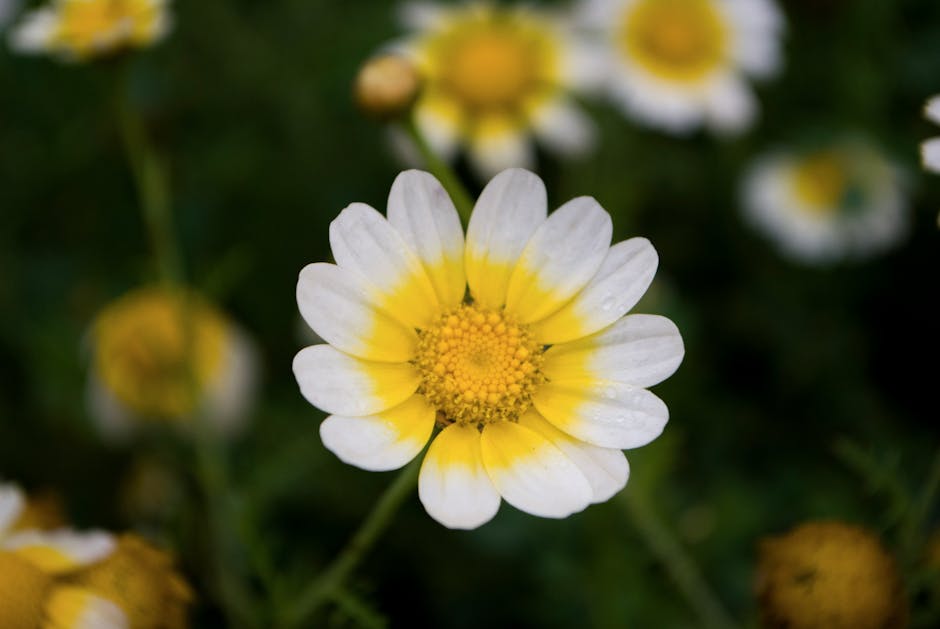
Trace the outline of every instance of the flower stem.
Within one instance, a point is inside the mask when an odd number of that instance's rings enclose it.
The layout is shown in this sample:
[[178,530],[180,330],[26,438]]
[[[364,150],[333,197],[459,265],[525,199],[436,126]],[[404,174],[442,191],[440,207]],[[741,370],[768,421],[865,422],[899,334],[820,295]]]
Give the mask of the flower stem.
[[417,459],[404,468],[395,480],[386,490],[367,518],[346,546],[321,575],[302,592],[293,606],[288,611],[281,624],[288,629],[303,626],[309,626],[309,619],[339,592],[346,581],[391,522],[403,502],[413,491],[417,483],[421,460]]
[[417,148],[431,173],[439,180],[452,199],[465,228],[468,225],[473,208],[473,202],[469,194],[451,167],[434,152],[424,137],[415,121],[413,116],[408,116],[403,123],[405,129]]
[[699,617],[702,625],[711,629],[734,629],[736,624],[713,593],[692,559],[657,516],[647,499],[636,492],[627,491],[622,493],[619,502],[650,550],[666,570],[689,605]]

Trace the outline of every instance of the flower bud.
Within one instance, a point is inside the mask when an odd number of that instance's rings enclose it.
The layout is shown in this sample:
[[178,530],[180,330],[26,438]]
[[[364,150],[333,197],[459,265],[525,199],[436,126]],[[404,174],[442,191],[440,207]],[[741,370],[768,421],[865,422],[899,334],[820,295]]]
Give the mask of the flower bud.
[[419,93],[421,81],[414,64],[404,57],[393,55],[382,55],[366,62],[359,71],[355,84],[354,95],[357,104],[363,112],[372,117],[382,120],[390,120],[400,117],[411,108]]

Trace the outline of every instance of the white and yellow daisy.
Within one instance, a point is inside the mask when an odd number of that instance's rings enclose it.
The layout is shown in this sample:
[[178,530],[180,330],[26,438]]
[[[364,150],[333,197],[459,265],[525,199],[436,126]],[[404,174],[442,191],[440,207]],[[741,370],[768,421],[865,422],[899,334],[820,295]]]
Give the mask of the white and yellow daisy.
[[584,0],[582,14],[585,25],[600,33],[606,44],[610,76],[608,83],[610,94],[629,117],[672,133],[687,133],[703,125],[718,133],[737,133],[749,127],[757,115],[758,105],[746,78],[766,78],[776,73],[782,64],[780,47],[784,21],[773,0]]
[[[921,147],[922,162],[925,169],[936,173],[940,173],[940,137],[935,137],[923,143]],[[935,96],[928,101],[925,106],[924,111],[926,118],[935,124],[940,125],[940,96]]]
[[599,61],[575,37],[566,23],[532,7],[510,8],[475,2],[453,6],[411,3],[403,11],[406,24],[416,32],[398,50],[416,63],[425,87],[414,109],[415,122],[434,150],[443,157],[451,159],[462,145],[472,165],[485,178],[511,166],[531,166],[534,162],[533,135],[547,148],[563,155],[579,155],[593,147],[594,127],[572,98],[572,91],[587,89],[598,81]]
[[24,53],[38,53],[49,54],[71,61],[81,61],[127,48],[143,48],[153,45],[168,33],[170,25],[168,0],[52,0],[51,4],[27,14],[20,25],[12,33],[11,44],[14,49]]
[[146,424],[166,424],[187,427],[196,416],[204,418],[222,435],[232,435],[242,428],[254,397],[257,372],[255,352],[246,335],[220,311],[192,292],[155,286],[132,291],[107,306],[96,318],[91,334],[92,366],[89,382],[89,402],[91,413],[105,435],[117,438],[124,437]]
[[643,295],[653,278],[659,259],[649,240],[637,237],[611,246],[612,221],[593,197],[577,197],[547,216],[546,190],[540,178],[527,170],[509,169],[491,180],[477,201],[465,238],[453,203],[435,177],[420,171],[404,171],[393,184],[388,201],[388,218],[363,203],[350,204],[330,225],[330,241],[336,264],[313,263],[302,270],[297,287],[298,306],[307,323],[328,343],[305,348],[295,358],[293,368],[302,393],[312,404],[330,414],[319,429],[325,445],[343,461],[371,471],[401,467],[420,453],[439,425],[419,473],[419,496],[429,514],[447,527],[471,529],[494,517],[502,500],[538,516],[561,518],[608,499],[627,483],[628,466],[622,450],[642,446],[659,436],[669,418],[665,403],[646,389],[672,375],[685,355],[677,327],[663,316],[625,315]]
[[80,534],[67,529],[48,532],[11,530],[25,509],[26,498],[16,486],[0,484],[0,629],[130,629],[127,618],[118,606],[81,585],[71,582],[70,577],[82,569],[106,559],[115,550],[115,542],[109,534],[98,532]]
[[862,258],[886,249],[903,237],[907,226],[906,197],[901,172],[875,149],[859,141],[837,142],[809,152],[778,151],[758,159],[746,177],[743,186],[744,213],[754,226],[776,242],[784,253],[794,259],[811,263],[821,263],[846,258]]

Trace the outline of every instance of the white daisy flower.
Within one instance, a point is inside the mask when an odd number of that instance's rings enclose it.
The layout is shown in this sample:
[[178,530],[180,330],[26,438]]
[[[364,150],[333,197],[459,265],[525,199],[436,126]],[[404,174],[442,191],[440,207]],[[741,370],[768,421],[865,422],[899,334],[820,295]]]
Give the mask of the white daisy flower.
[[550,150],[563,155],[576,156],[591,150],[595,139],[595,127],[571,96],[574,91],[587,89],[599,83],[600,59],[574,37],[567,22],[531,7],[513,8],[476,3],[451,6],[411,3],[403,10],[404,22],[415,31],[406,41],[395,46],[398,52],[413,60],[422,76],[424,88],[414,110],[416,124],[433,149],[441,156],[451,159],[462,146],[476,170],[485,178],[511,166],[532,166],[535,158],[533,137]]
[[781,66],[781,41],[785,20],[772,0],[583,0],[581,15],[586,26],[600,32],[606,43],[609,71],[608,90],[628,116],[648,125],[673,133],[687,133],[704,125],[720,135],[738,133],[749,127],[757,116],[758,104],[747,79],[771,77]]
[[27,14],[19,25],[11,34],[11,46],[19,52],[49,54],[71,61],[80,61],[114,52],[124,48],[143,48],[154,44],[168,33],[171,22],[167,0],[52,0],[49,5]]
[[782,251],[791,258],[810,263],[822,263],[841,259],[866,257],[890,247],[902,237],[907,227],[907,200],[900,171],[876,150],[858,141],[837,143],[811,152],[778,151],[758,159],[743,182],[743,201],[745,214],[755,227],[777,242]]
[[[940,173],[940,137],[935,137],[923,143],[921,147],[922,162],[925,169],[936,173]],[[940,125],[940,96],[935,96],[928,101],[925,106],[924,112],[927,119],[936,124]]]
[[219,310],[192,293],[160,287],[147,287],[130,292],[106,307],[97,317],[91,334],[92,362],[88,393],[90,412],[104,435],[117,439],[125,438],[146,424],[165,424],[187,429],[196,416],[204,417],[221,435],[233,436],[243,427],[254,398],[258,371],[256,352],[248,337]]
[[0,604],[2,627],[46,629],[129,629],[127,618],[117,605],[85,588],[71,584],[63,578],[85,567],[101,562],[114,552],[115,542],[112,536],[103,532],[77,533],[65,528],[50,532],[28,531],[15,531],[14,527],[26,506],[25,495],[14,485],[0,484]]
[[682,340],[673,322],[657,315],[626,315],[651,284],[659,259],[650,241],[637,237],[611,246],[612,218],[592,197],[576,197],[548,216],[543,180],[529,171],[511,168],[492,179],[478,198],[465,239],[455,207],[435,177],[420,171],[403,172],[393,184],[388,202],[388,218],[361,202],[350,205],[331,223],[330,240],[336,264],[313,263],[302,270],[297,287],[298,306],[307,323],[328,343],[305,348],[294,358],[294,372],[304,397],[330,415],[319,428],[324,444],[344,461],[367,470],[388,470],[403,466],[421,452],[438,426],[420,471],[418,493],[429,515],[450,528],[472,529],[494,517],[502,499],[531,514],[558,519],[608,499],[626,485],[629,465],[621,450],[646,445],[660,434],[669,418],[665,403],[646,389],[672,375],[685,355]]

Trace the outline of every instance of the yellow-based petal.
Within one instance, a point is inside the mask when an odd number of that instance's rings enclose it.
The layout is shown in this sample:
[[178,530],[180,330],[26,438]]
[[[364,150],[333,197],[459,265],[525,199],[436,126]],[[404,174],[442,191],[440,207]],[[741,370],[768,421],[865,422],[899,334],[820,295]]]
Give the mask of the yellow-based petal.
[[453,424],[445,429],[434,439],[422,464],[419,479],[419,498],[430,516],[448,528],[461,529],[474,529],[489,521],[498,511],[500,498],[484,467],[482,458],[479,432],[474,426]]
[[588,481],[573,461],[547,439],[538,433],[517,423],[509,422],[499,422],[484,426],[481,442],[483,459],[488,474],[502,497],[513,506],[531,514],[543,517],[562,518],[584,509],[591,501],[594,494]]
[[414,458],[426,444],[434,427],[436,412],[421,395],[414,395],[402,404],[379,414],[364,417],[330,416],[320,425],[320,435],[325,446],[344,462],[371,471],[384,471],[400,468]]
[[505,308],[526,324],[543,319],[558,309],[590,281],[600,267],[607,254],[612,234],[612,222],[609,215],[592,197],[580,197],[569,201],[549,216],[532,237],[524,249],[510,278]]
[[414,111],[415,122],[423,136],[434,151],[443,158],[448,158],[452,157],[459,143],[465,116],[460,104],[450,96],[436,92],[432,89],[427,89],[415,104]]
[[557,447],[578,467],[590,484],[593,492],[592,503],[600,503],[609,499],[626,485],[629,475],[629,465],[622,451],[617,449],[601,448],[574,438],[558,429],[535,411],[532,410],[520,418],[519,424],[536,432],[548,440]]
[[403,323],[414,328],[423,328],[439,314],[441,310],[433,287],[418,259],[399,234],[380,213],[365,204],[355,203],[343,210],[330,226],[330,244],[338,266],[359,275],[372,290],[371,298],[384,310]]
[[363,416],[375,414],[393,407],[408,399],[417,389],[421,377],[410,363],[384,363],[361,360],[343,353],[328,345],[316,345],[301,350],[294,359],[293,370],[302,393],[309,402],[328,413],[350,416]]
[[383,311],[371,300],[369,286],[356,274],[331,264],[318,263],[309,265],[300,272],[296,293],[299,309],[306,322],[321,338],[342,351],[363,359],[387,362],[404,362],[414,357],[418,340],[415,332]]
[[480,195],[469,223],[467,234],[465,263],[468,283],[473,298],[486,308],[497,309],[504,305],[510,276],[520,255],[531,237],[546,218],[547,202],[545,187],[541,179],[533,173],[520,169],[512,169],[503,172],[492,179]]
[[66,529],[49,532],[29,531],[12,535],[4,541],[3,545],[5,549],[28,561],[48,574],[62,574],[104,559],[115,549],[114,538],[109,534],[100,532],[84,533],[75,533]]
[[533,324],[533,333],[546,344],[562,343],[587,336],[603,329],[619,319],[634,306],[648,289],[658,266],[658,257],[655,250],[646,238],[634,238],[616,244],[608,250],[600,268],[587,285],[573,299],[552,315]]
[[83,588],[61,586],[53,589],[46,603],[44,619],[39,629],[131,629],[125,613],[114,603]]
[[684,345],[680,334],[674,323],[665,317],[639,314],[624,317],[599,333],[573,342],[555,345],[546,351],[542,370],[549,380],[555,382],[593,380],[608,380],[644,388],[658,384],[674,373],[684,357]]
[[581,440],[605,448],[627,449],[645,445],[660,435],[668,420],[668,408],[659,398],[647,390],[611,381],[589,380],[573,381],[550,382],[540,387],[533,399],[534,406],[544,417],[561,430]]
[[447,309],[460,305],[466,290],[466,277],[464,271],[464,236],[456,209],[448,194],[438,180],[428,173],[411,169],[400,174],[392,185],[387,208],[388,220],[418,257],[433,285],[440,303]]
[[529,123],[517,115],[513,116],[502,114],[495,115],[491,114],[475,121],[468,142],[468,154],[469,160],[477,174],[485,178],[489,178],[507,169],[516,167],[533,168],[535,161],[535,152],[534,145],[530,136]]

